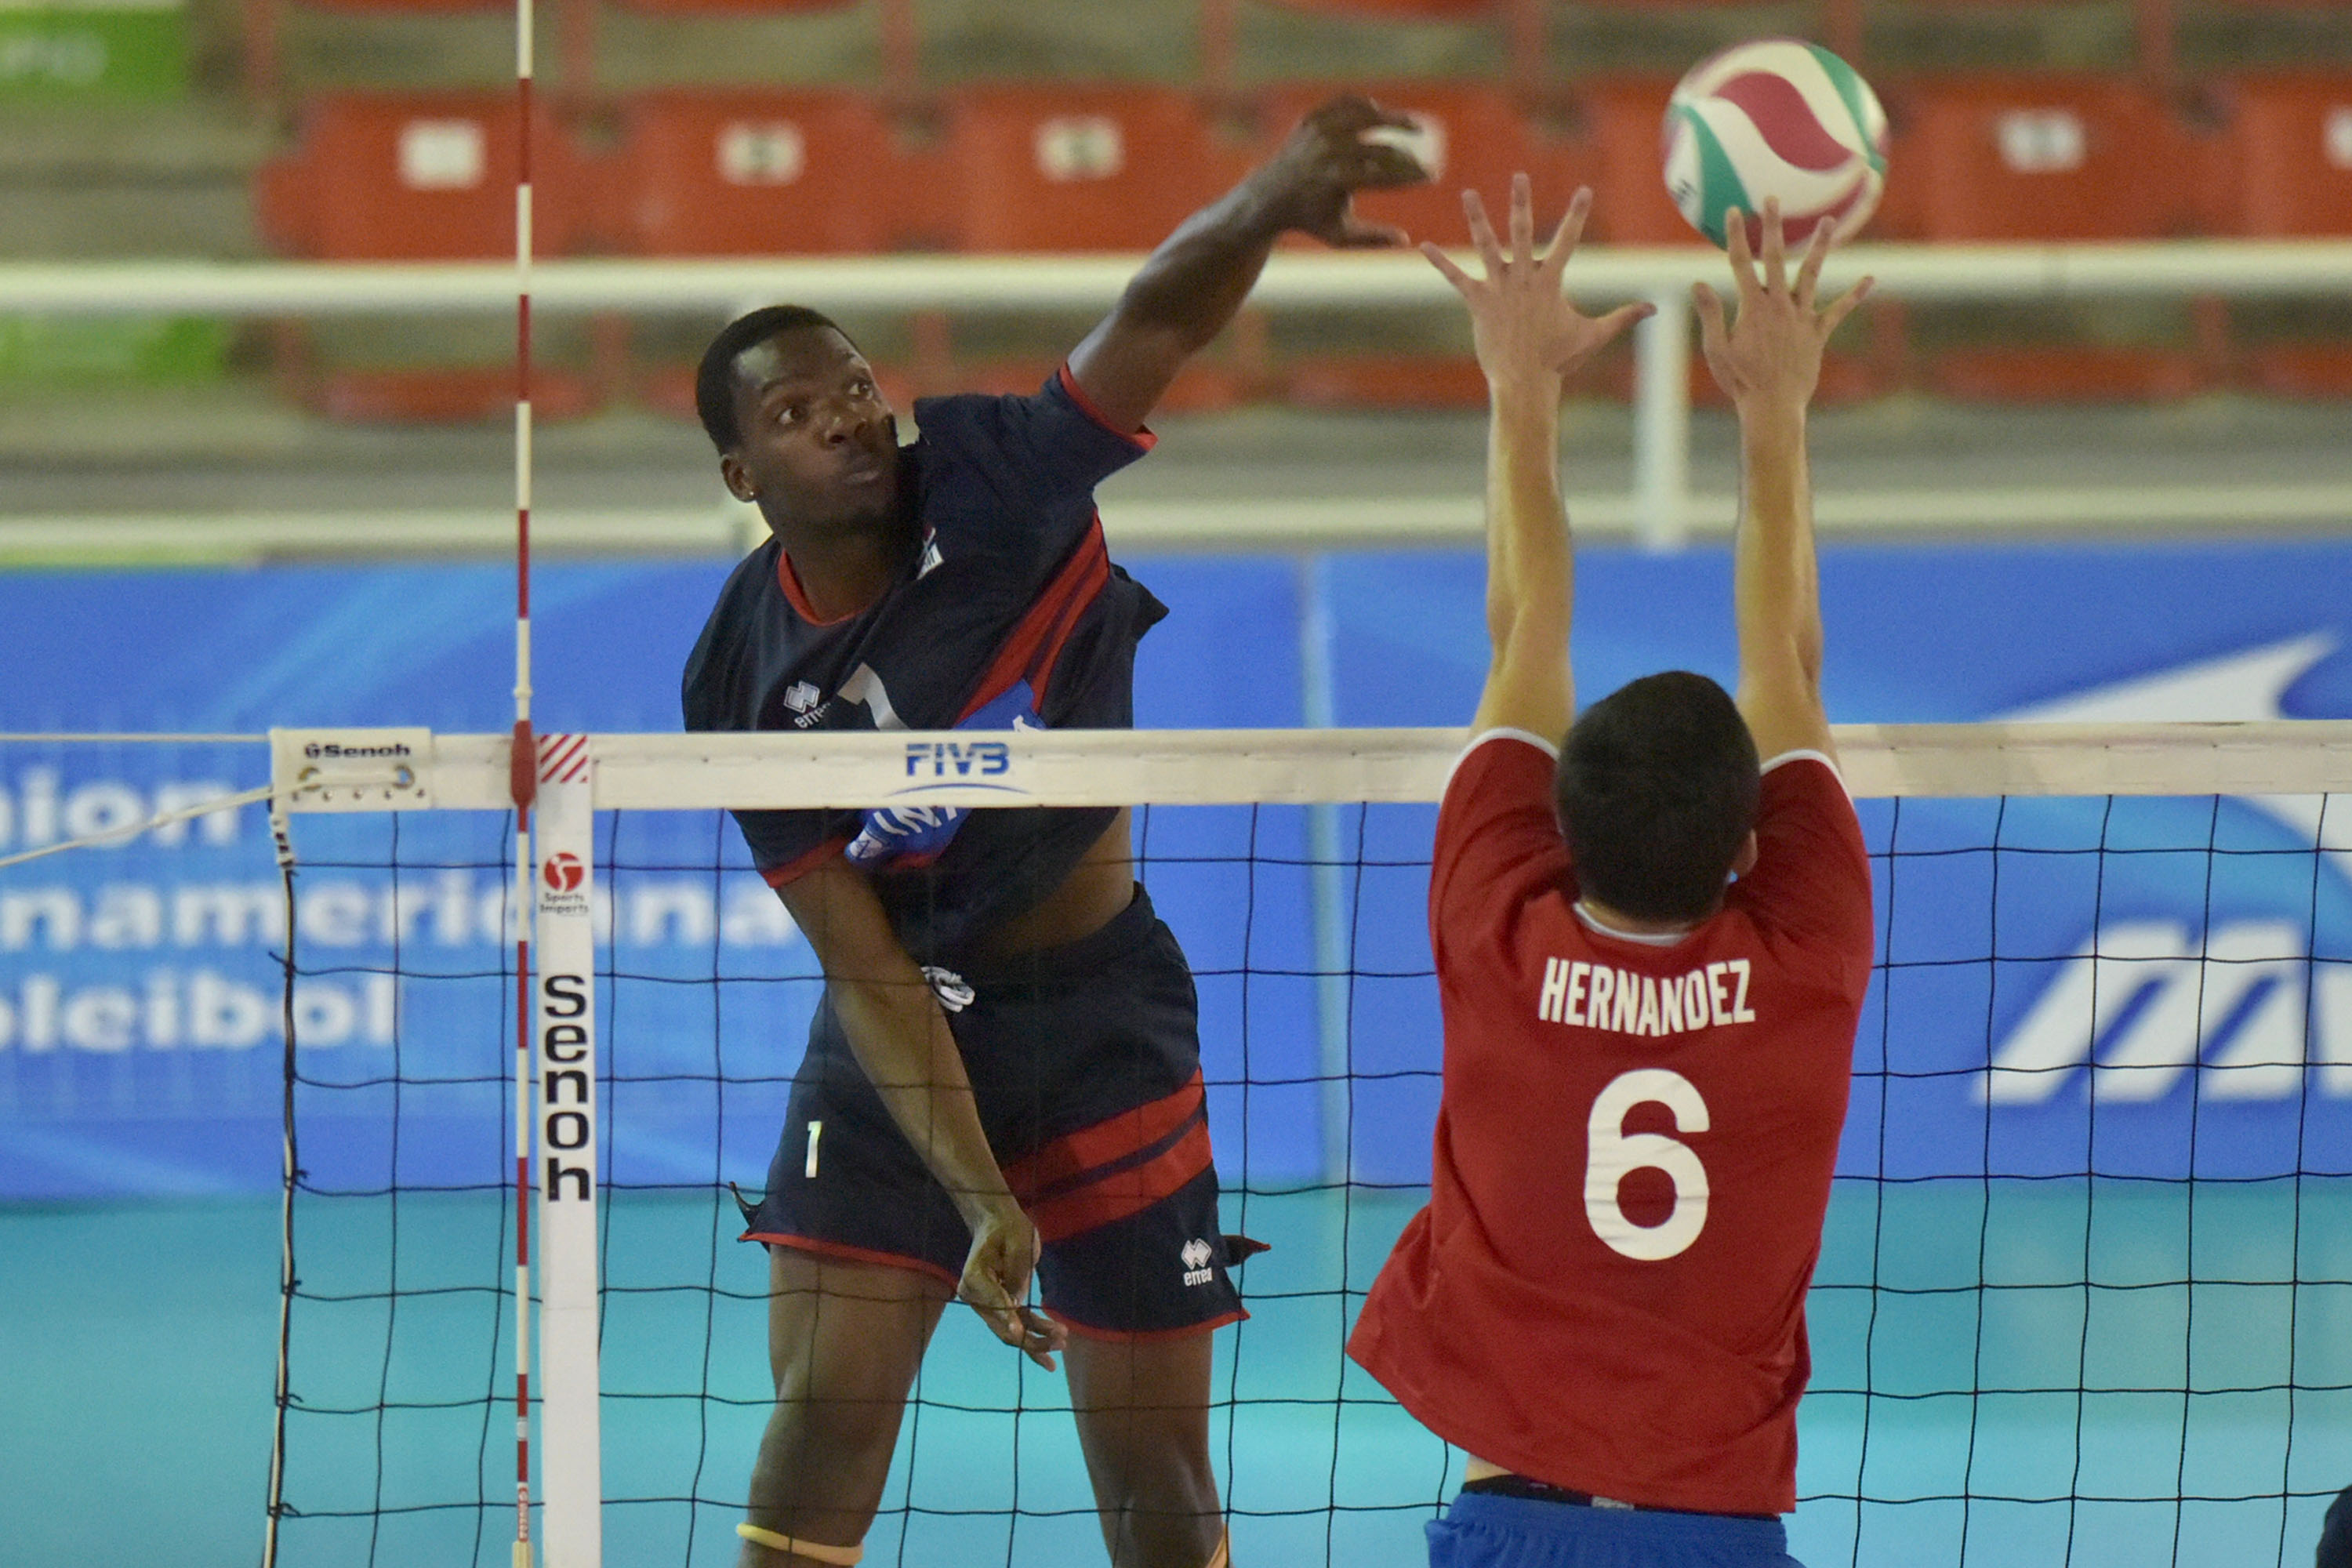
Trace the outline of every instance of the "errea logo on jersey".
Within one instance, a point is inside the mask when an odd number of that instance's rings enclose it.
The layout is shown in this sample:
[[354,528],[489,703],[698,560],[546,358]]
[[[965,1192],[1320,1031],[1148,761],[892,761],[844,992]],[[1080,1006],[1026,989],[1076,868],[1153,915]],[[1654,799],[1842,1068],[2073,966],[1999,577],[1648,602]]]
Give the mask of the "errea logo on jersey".
[[1187,1288],[1212,1283],[1214,1272],[1209,1266],[1213,1250],[1204,1238],[1195,1237],[1183,1245],[1180,1251],[1180,1258],[1184,1268],[1182,1282]]
[[822,694],[818,688],[803,679],[796,682],[787,689],[782,696],[783,704],[795,714],[805,714],[817,705],[821,699]]

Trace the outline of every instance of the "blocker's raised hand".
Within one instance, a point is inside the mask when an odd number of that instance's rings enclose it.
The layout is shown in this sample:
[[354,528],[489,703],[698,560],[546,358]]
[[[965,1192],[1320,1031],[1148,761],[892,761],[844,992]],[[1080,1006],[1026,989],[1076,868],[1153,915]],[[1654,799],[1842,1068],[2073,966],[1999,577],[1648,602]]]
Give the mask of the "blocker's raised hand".
[[1463,198],[1472,240],[1483,258],[1485,277],[1472,277],[1434,244],[1423,243],[1423,252],[1462,296],[1470,312],[1477,359],[1491,384],[1546,375],[1561,378],[1587,361],[1631,324],[1652,313],[1647,303],[1628,304],[1598,318],[1584,315],[1565,295],[1562,281],[1565,267],[1581,235],[1592,202],[1590,188],[1580,188],[1541,254],[1535,251],[1531,182],[1521,173],[1512,183],[1509,253],[1505,253],[1475,190],[1465,190]]
[[1747,226],[1735,210],[1727,220],[1729,259],[1738,296],[1737,318],[1727,322],[1722,299],[1705,282],[1693,286],[1706,358],[1723,390],[1740,408],[1760,403],[1801,408],[1813,395],[1827,339],[1868,294],[1874,280],[1866,276],[1825,307],[1817,305],[1819,277],[1831,246],[1829,223],[1817,224],[1793,280],[1788,274],[1782,222],[1777,200],[1767,200],[1763,216],[1763,265],[1760,278],[1747,239]]

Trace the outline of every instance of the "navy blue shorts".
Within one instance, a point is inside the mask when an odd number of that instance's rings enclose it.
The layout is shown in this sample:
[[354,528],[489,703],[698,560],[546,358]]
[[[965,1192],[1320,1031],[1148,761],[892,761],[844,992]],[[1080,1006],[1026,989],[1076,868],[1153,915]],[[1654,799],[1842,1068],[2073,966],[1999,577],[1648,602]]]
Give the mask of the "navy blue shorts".
[[[1199,1059],[1196,998],[1188,963],[1140,887],[1128,908],[1096,932],[1069,945],[932,979],[971,1078],[983,1130],[1013,1192],[1038,1229],[1044,1246],[1038,1275],[1044,1308],[1075,1331],[1116,1339],[1198,1332],[1245,1317],[1228,1273]],[[817,1009],[764,1194],[742,1237],[827,1256],[917,1269],[953,1285],[961,1276],[971,1237],[958,1211],[899,1130],[854,1058],[828,997]]]
[[1432,1568],[1802,1568],[1787,1552],[1785,1527],[1776,1519],[1588,1506],[1464,1491],[1450,1503],[1444,1517],[1425,1526]]

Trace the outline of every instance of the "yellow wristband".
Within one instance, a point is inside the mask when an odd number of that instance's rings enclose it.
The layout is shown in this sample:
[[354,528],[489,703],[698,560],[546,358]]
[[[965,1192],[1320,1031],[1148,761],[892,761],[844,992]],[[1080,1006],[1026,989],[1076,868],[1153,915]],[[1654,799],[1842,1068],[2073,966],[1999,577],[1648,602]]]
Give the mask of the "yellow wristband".
[[740,1538],[781,1552],[795,1554],[840,1568],[852,1568],[862,1561],[864,1553],[863,1545],[842,1546],[803,1541],[745,1522],[736,1525],[736,1532]]

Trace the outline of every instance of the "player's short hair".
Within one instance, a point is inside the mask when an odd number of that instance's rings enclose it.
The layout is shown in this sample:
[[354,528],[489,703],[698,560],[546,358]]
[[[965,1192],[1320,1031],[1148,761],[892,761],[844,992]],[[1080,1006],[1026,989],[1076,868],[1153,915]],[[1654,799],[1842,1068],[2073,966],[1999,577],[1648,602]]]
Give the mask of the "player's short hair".
[[1581,889],[1615,910],[1644,920],[1696,921],[1715,911],[1741,845],[1754,825],[1760,788],[1759,762],[1753,740],[1731,697],[1713,679],[1683,670],[1637,679],[1585,711],[1569,733],[1555,775],[1555,803]]
[[740,430],[735,413],[733,363],[744,351],[785,331],[823,329],[842,332],[837,324],[819,311],[799,305],[774,305],[753,310],[726,325],[708,346],[698,366],[696,384],[697,411],[703,427],[722,456],[740,445]]
[[2352,1488],[2347,1488],[2334,1500],[2325,1516],[2323,1531],[2315,1554],[2315,1568],[2352,1568]]

